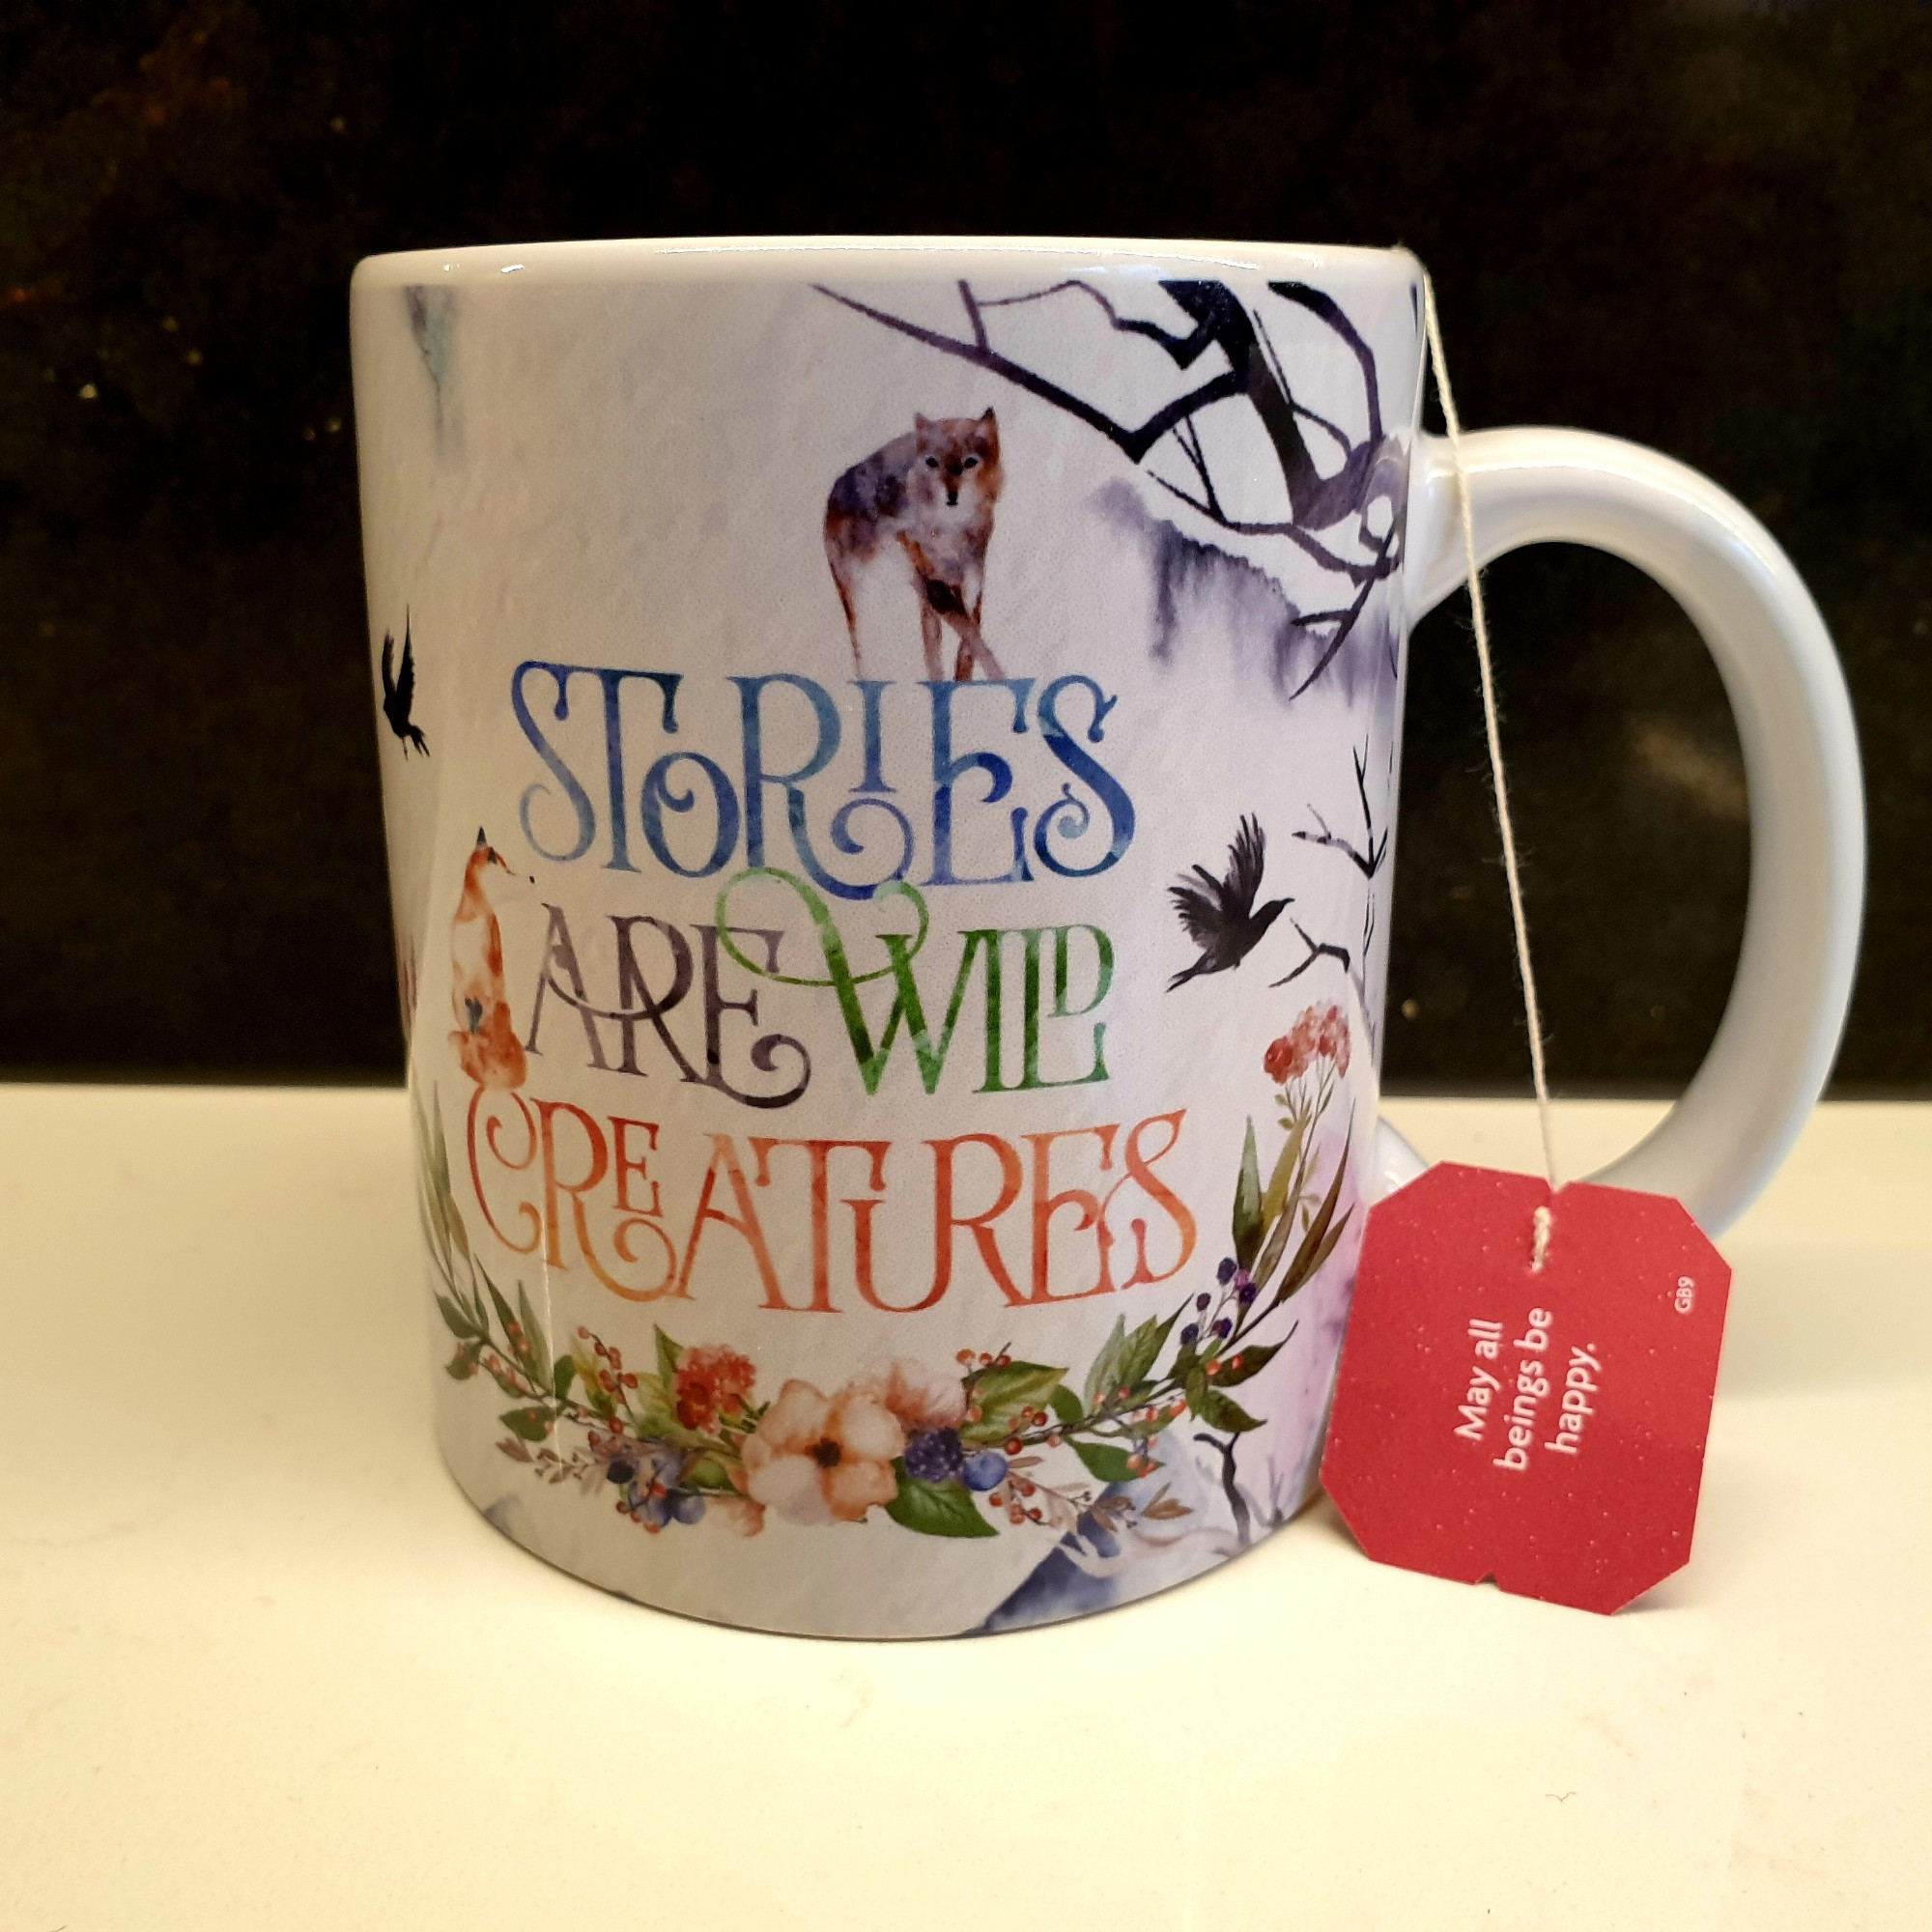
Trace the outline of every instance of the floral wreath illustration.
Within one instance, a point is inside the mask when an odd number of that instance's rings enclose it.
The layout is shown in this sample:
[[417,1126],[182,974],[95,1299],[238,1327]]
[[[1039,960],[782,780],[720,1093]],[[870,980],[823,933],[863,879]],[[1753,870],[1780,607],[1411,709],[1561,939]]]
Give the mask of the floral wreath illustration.
[[1354,1211],[1337,1210],[1347,1167],[1345,1132],[1326,1188],[1319,1187],[1320,1129],[1350,1061],[1350,1033],[1340,1008],[1310,1008],[1263,1055],[1286,1136],[1264,1187],[1250,1119],[1232,1208],[1232,1248],[1205,1291],[1129,1330],[1122,1317],[1076,1388],[1066,1369],[1014,1358],[1009,1350],[962,1351],[941,1370],[900,1357],[854,1378],[831,1397],[796,1378],[761,1401],[754,1363],[727,1346],[684,1347],[657,1328],[654,1365],[640,1370],[585,1326],[556,1352],[521,1283],[514,1307],[476,1256],[453,1196],[441,1121],[414,1105],[421,1208],[432,1262],[443,1285],[436,1303],[457,1345],[445,1372],[459,1381],[486,1373],[516,1405],[501,1414],[500,1452],[550,1483],[614,1490],[616,1510],[650,1534],[706,1520],[757,1535],[768,1512],[805,1525],[861,1521],[876,1507],[907,1531],[946,1537],[994,1537],[1001,1525],[1043,1525],[1105,1547],[1122,1527],[1192,1513],[1163,1488],[1144,1502],[1124,1491],[1161,1469],[1157,1439],[1186,1416],[1221,1458],[1224,1487],[1244,1543],[1249,1513],[1233,1478],[1237,1438],[1262,1423],[1228,1392],[1257,1377],[1293,1338],[1297,1322],[1269,1342],[1260,1332],[1321,1271]]

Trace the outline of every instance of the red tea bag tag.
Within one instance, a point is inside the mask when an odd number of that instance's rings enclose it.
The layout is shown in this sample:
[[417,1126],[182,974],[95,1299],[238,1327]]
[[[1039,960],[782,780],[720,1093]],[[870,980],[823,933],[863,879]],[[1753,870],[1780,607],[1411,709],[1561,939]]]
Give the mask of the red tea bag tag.
[[1322,1468],[1323,1483],[1363,1549],[1375,1560],[1470,1583],[1492,1577],[1503,1590],[1606,1613],[1622,1607],[1684,1565],[1689,1557],[1729,1286],[1730,1269],[1680,1204],[1665,1197],[1576,1182],[1555,1193],[1539,1178],[1444,1163],[1375,1207],[1367,1225]]

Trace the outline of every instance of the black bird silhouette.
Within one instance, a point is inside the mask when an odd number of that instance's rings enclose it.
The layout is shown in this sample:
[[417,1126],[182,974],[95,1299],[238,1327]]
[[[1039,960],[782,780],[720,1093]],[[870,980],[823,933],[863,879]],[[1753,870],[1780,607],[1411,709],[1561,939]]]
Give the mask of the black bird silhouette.
[[1169,991],[1198,976],[1234,969],[1242,962],[1292,900],[1278,897],[1256,909],[1255,901],[1264,874],[1265,839],[1258,821],[1244,813],[1230,850],[1228,874],[1217,882],[1203,866],[1193,867],[1194,878],[1184,878],[1169,890],[1182,927],[1201,949],[1201,958],[1169,980]]
[[405,758],[412,746],[427,757],[428,748],[423,733],[411,720],[415,685],[415,670],[408,612],[399,671],[395,667],[393,635],[385,632],[381,665],[384,692],[382,708],[389,726],[403,744]]

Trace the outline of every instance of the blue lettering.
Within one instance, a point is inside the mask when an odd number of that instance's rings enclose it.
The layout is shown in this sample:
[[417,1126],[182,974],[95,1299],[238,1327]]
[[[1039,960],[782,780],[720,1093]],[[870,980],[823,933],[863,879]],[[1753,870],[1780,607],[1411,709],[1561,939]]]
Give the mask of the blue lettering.
[[1102,741],[1105,717],[1118,700],[1106,696],[1094,679],[1080,673],[1057,677],[1041,695],[1037,714],[1048,752],[1095,793],[1110,821],[1111,837],[1107,851],[1094,864],[1083,867],[1063,863],[1054,853],[1050,843],[1056,832],[1071,841],[1084,836],[1094,817],[1088,804],[1064,782],[1060,799],[1038,815],[1032,843],[1038,859],[1052,871],[1065,877],[1091,877],[1116,865],[1127,850],[1135,828],[1134,808],[1125,790],[1098,762],[1083,751],[1057,715],[1062,694],[1070,688],[1083,688],[1092,696],[1094,710],[1084,735],[1090,744]]
[[1011,698],[1014,716],[1011,730],[1016,734],[1026,733],[1025,708],[1034,680],[1023,678],[977,684],[935,681],[924,684],[931,700],[932,773],[935,787],[932,802],[933,850],[928,885],[972,885],[1023,882],[1031,876],[1025,862],[1024,837],[1025,808],[1014,807],[1010,813],[1013,853],[1012,865],[1002,874],[961,878],[952,870],[953,785],[975,770],[986,773],[988,787],[982,803],[992,806],[1007,796],[1012,788],[1012,770],[1008,760],[984,749],[954,755],[952,748],[952,707],[955,694],[973,691],[1005,691]]
[[520,800],[520,820],[526,839],[542,857],[559,863],[574,861],[587,850],[595,835],[595,812],[585,789],[537,724],[525,696],[524,684],[532,670],[548,673],[554,681],[556,693],[554,716],[559,722],[568,716],[567,683],[571,668],[538,661],[525,661],[513,673],[511,691],[513,712],[525,734],[559,784],[574,810],[577,822],[577,840],[568,850],[555,850],[542,842],[532,823],[532,802],[550,795],[550,788],[541,781],[531,782]]
[[[651,765],[640,795],[644,835],[653,854],[667,869],[684,878],[704,878],[716,873],[726,864],[736,846],[741,824],[738,801],[728,777],[715,761],[701,753],[686,752],[663,755]],[[714,794],[716,828],[711,854],[701,866],[689,868],[674,857],[664,833],[663,810],[680,813],[692,811],[696,803],[695,785],[682,791],[674,790],[668,774],[683,761],[694,764],[709,781]]]

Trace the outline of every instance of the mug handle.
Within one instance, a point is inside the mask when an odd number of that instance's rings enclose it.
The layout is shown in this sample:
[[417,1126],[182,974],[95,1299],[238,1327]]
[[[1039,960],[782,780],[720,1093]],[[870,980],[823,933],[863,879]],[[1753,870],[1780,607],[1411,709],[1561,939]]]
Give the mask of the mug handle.
[[[1860,758],[1848,690],[1820,612],[1786,554],[1748,510],[1704,476],[1657,452],[1605,436],[1552,428],[1514,428],[1466,434],[1462,439],[1479,564],[1524,544],[1566,541],[1601,549],[1638,566],[1681,602],[1713,655],[1734,711],[1748,786],[1751,844],[1747,907],[1738,969],[1721,1023],[1701,1067],[1663,1122],[1634,1150],[1591,1179],[1597,1182],[1677,1197],[1709,1234],[1722,1231],[1749,1205],[1787,1152],[1828,1078],[1842,1030],[1856,966],[1864,885],[1865,838]],[[1446,439],[1421,437],[1413,464],[1406,542],[1411,620],[1421,617],[1466,580],[1456,470]],[[1425,1163],[1383,1122],[1376,1155],[1382,1192],[1413,1177]]]

